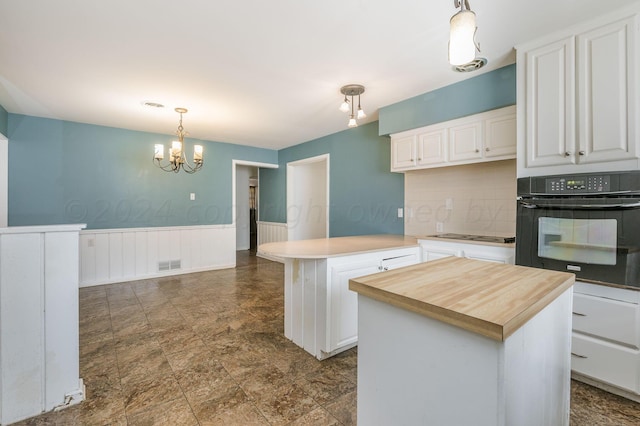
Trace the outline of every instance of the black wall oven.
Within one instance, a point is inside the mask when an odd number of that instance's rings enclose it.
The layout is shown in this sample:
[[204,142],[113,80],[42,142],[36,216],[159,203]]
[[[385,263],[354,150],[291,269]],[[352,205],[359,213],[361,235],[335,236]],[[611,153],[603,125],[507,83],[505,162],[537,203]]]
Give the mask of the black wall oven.
[[578,280],[634,287],[640,287],[640,171],[545,176],[520,178],[517,183],[518,198],[516,240],[516,264],[575,273]]

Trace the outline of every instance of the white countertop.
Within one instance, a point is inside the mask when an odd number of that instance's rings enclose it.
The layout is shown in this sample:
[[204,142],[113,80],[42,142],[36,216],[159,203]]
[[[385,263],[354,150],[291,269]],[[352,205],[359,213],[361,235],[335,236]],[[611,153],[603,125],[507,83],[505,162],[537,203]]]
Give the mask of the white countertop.
[[294,241],[286,241],[262,244],[258,248],[259,253],[286,258],[314,259],[335,257],[363,253],[392,249],[412,247],[418,247],[418,243],[415,237],[400,235],[369,235],[365,236],[357,236],[326,238]]

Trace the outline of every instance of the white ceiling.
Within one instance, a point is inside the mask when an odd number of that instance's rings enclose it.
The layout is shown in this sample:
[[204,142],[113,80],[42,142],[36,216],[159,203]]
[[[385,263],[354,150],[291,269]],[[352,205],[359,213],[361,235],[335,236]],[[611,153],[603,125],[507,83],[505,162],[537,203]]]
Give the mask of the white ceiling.
[[[447,62],[448,21],[456,11],[451,0],[108,0],[66,0],[46,1],[0,0],[0,105],[14,113],[167,134],[173,134],[178,124],[174,107],[187,107],[183,125],[193,138],[279,149],[346,129],[347,115],[338,110],[341,86],[353,82],[367,87],[361,103],[368,116],[365,122],[376,120],[379,108],[514,62],[513,46],[636,1],[621,0],[469,0],[471,8],[477,15],[477,39],[489,66],[471,74],[454,73]],[[142,107],[143,100],[164,103],[165,109]]]

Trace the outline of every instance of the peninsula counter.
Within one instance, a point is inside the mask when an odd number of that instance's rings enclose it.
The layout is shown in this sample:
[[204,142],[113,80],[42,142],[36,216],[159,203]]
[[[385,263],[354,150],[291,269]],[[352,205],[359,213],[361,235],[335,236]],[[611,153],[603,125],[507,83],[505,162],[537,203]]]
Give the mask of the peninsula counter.
[[416,238],[399,235],[370,235],[268,243],[258,246],[258,253],[284,258],[285,264],[285,336],[320,360],[327,358],[355,346],[358,341],[358,303],[357,294],[349,290],[349,279],[413,264],[420,262],[420,248]]

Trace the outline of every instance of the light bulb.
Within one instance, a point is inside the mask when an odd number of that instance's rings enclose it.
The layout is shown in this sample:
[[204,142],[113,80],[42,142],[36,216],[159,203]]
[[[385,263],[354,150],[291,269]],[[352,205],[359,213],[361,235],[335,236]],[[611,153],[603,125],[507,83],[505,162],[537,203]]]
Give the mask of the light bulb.
[[350,108],[349,102],[345,95],[345,97],[344,100],[341,105],[340,104],[339,110],[343,112],[348,112]]
[[455,66],[467,64],[475,59],[476,51],[476,45],[474,39],[476,30],[475,13],[469,10],[462,10],[454,15],[450,21],[449,59],[450,64]]
[[357,119],[362,119],[366,118],[366,115],[362,108],[359,105],[357,113]]
[[350,128],[357,127],[358,125],[356,120],[352,114],[348,123],[348,127]]

